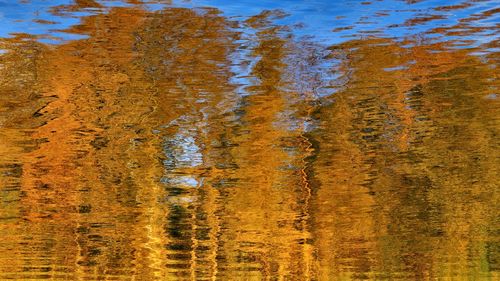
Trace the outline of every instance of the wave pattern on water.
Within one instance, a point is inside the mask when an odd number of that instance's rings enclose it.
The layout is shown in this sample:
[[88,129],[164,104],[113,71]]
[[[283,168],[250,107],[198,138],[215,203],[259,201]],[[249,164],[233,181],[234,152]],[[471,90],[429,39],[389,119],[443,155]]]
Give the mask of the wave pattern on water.
[[497,1],[251,1],[100,1],[96,0],[0,1],[0,216],[0,280],[39,280],[500,280],[499,139],[499,13]]

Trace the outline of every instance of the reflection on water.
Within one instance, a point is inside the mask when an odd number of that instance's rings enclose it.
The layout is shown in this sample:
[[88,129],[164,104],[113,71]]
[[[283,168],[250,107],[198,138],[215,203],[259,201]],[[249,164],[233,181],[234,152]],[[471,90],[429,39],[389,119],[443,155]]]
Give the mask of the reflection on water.
[[24,1],[0,1],[0,193],[0,279],[31,280],[57,279],[65,280],[500,280],[499,139],[499,10],[497,1],[313,1],[172,1],[100,1],[96,0]]

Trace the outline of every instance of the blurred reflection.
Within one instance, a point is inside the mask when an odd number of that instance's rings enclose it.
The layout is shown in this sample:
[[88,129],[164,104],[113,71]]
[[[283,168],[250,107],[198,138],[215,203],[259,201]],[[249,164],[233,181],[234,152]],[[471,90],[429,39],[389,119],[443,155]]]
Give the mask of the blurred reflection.
[[[158,1],[60,1],[52,6],[35,1],[30,4],[0,4],[7,11],[19,11],[23,6],[40,8],[40,32],[19,29],[0,38],[0,228],[0,279],[125,280],[490,280],[499,279],[498,138],[498,50],[497,13],[489,1],[427,6],[420,3],[397,3],[422,10],[409,13],[395,9],[390,2],[360,4],[378,16],[361,18],[334,5],[317,2],[337,12],[333,16],[352,25],[336,27],[310,20],[319,35],[293,21],[309,13],[306,4],[297,4],[297,12],[275,5],[263,10],[263,3],[239,3],[240,16],[231,15],[235,8],[223,0],[208,7],[202,2],[175,4]],[[404,21],[383,31],[377,18],[400,13]],[[415,28],[425,31],[417,34],[393,33],[391,28]],[[458,20],[448,21],[450,11],[460,11]],[[444,20],[438,28],[425,28],[429,22]],[[339,41],[337,32],[352,35]],[[63,23],[66,17],[79,21]],[[378,32],[368,30],[378,25]]]

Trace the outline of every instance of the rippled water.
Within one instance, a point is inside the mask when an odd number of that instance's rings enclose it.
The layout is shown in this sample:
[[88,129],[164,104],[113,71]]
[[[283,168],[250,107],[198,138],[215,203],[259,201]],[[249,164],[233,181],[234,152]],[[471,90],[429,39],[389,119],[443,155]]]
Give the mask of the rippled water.
[[83,0],[31,1],[0,0],[0,280],[33,280],[500,280],[499,121],[500,4],[499,0],[395,1],[272,0],[114,1]]

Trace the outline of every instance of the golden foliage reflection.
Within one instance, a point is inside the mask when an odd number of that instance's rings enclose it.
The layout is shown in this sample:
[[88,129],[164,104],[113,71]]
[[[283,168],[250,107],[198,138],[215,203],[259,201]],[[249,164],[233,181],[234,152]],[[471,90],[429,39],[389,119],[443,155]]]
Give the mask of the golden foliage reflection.
[[[498,62],[498,52],[479,59],[466,49],[451,49],[444,43],[422,43],[375,38],[356,40],[328,47],[292,35],[290,27],[273,24],[275,19],[286,16],[278,11],[266,11],[241,23],[224,17],[215,9],[167,8],[156,13],[134,6],[111,9],[105,13],[82,17],[82,23],[66,31],[88,37],[58,45],[42,44],[26,33],[0,40],[0,71],[0,180],[1,184],[0,231],[0,279],[145,280],[499,280],[498,144],[498,102],[492,89],[498,90],[499,81],[494,62]],[[78,1],[72,6],[58,7],[58,11],[100,7],[95,1]],[[337,77],[334,83],[325,77]]]

